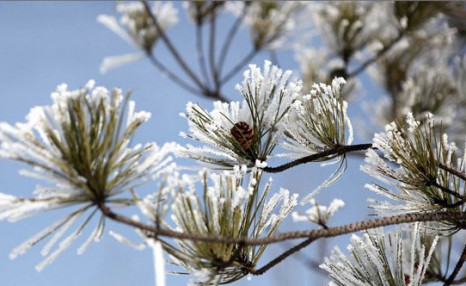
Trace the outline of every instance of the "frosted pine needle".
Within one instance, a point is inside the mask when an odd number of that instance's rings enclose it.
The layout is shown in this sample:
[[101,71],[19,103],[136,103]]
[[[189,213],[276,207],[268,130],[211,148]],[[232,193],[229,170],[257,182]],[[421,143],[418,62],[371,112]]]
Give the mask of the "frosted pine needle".
[[[342,78],[337,78],[333,80],[331,85],[319,84],[314,84],[310,93],[303,96],[294,102],[292,111],[287,116],[287,127],[285,141],[282,147],[292,152],[288,154],[280,154],[280,156],[284,156],[292,158],[298,158],[317,153],[340,146],[351,144],[353,139],[353,132],[351,123],[347,113],[348,103],[343,100],[341,92],[343,86],[346,81]],[[325,158],[326,161],[331,158]]]
[[401,285],[414,286],[422,286],[428,270],[428,266],[433,256],[436,245],[438,241],[438,236],[430,237],[421,232],[422,229],[419,224],[414,224],[411,230],[398,228],[387,236],[383,233],[382,229],[377,229],[368,231],[362,236],[353,235],[351,238],[351,244],[347,247],[351,255],[345,256],[337,246],[333,251],[331,255],[320,267],[329,273],[332,280],[331,285],[348,286],[397,286]]
[[[237,17],[241,17],[243,12],[247,12],[243,21],[248,26],[252,38],[251,40],[255,48],[258,49],[268,47],[276,48],[284,45],[284,37],[295,28],[295,12],[297,12],[303,3],[291,1],[287,2],[273,1],[255,1],[248,3],[236,1],[228,1],[225,8],[230,11]],[[248,5],[247,9],[245,9],[244,5]]]
[[412,115],[408,114],[406,118],[406,125],[397,122],[393,122],[387,125],[384,132],[374,134],[373,145],[377,151],[371,149],[367,151],[365,162],[367,163],[361,169],[381,182],[366,185],[370,190],[389,199],[388,201],[372,200],[372,207],[382,214],[406,213],[422,211],[426,212],[445,211],[457,212],[463,210],[464,184],[461,179],[448,171],[441,168],[440,165],[455,167],[457,162],[456,147],[455,143],[448,141],[448,136],[438,134],[432,115],[428,114],[424,122],[416,121]]
[[[116,17],[108,15],[99,15],[97,21],[105,26],[124,40],[130,44],[140,49],[145,53],[150,53],[160,37],[160,33],[145,9],[144,5],[140,2],[131,2],[121,2],[117,4],[117,12],[121,13],[121,16],[118,20]],[[151,9],[151,11],[157,20],[160,27],[164,32],[178,22],[178,13],[171,2],[164,3],[159,1],[155,1]],[[142,58],[143,54],[139,53],[109,57],[105,58],[101,66],[100,70],[104,73],[111,69],[130,62]]]
[[338,199],[333,200],[328,207],[318,204],[315,199],[311,199],[309,203],[313,206],[304,212],[306,213],[293,212],[292,215],[294,221],[297,222],[302,221],[306,221],[314,223],[320,225],[325,226],[328,220],[334,215],[337,210],[341,208],[345,205],[343,201]]
[[284,131],[283,120],[301,89],[302,85],[301,81],[290,81],[291,71],[283,71],[266,60],[263,69],[253,65],[244,73],[244,79],[241,85],[237,85],[236,88],[244,98],[243,103],[235,102],[228,103],[214,102],[214,109],[210,112],[196,104],[188,103],[185,116],[188,121],[190,134],[182,133],[187,137],[198,141],[206,145],[199,147],[189,145],[178,153],[203,162],[218,168],[230,169],[237,165],[246,165],[252,168],[257,160],[264,162],[268,159]]
[[[21,174],[45,181],[46,186],[38,186],[33,193],[33,198],[22,198],[0,193],[0,219],[14,221],[25,218],[50,210],[68,207],[75,207],[71,214],[66,215],[13,250],[10,257],[15,258],[46,238],[53,235],[41,252],[46,258],[36,269],[41,270],[56,259],[70,244],[80,236],[96,214],[98,205],[106,203],[120,203],[126,200],[114,197],[155,179],[168,170],[171,158],[166,156],[175,148],[172,144],[167,144],[160,148],[154,143],[131,147],[130,143],[138,127],[150,118],[150,114],[144,111],[134,112],[134,103],[122,95],[121,90],[115,89],[111,92],[103,87],[94,87],[94,81],[89,81],[84,88],[69,91],[66,85],[60,85],[52,95],[53,105],[32,108],[25,123],[9,124],[0,122],[0,157],[24,163],[33,169],[22,170]],[[77,252],[82,253],[93,241],[99,241],[103,233],[104,220],[102,216],[94,229]],[[82,223],[63,240],[63,238],[83,215]]]
[[[189,178],[185,177],[186,187],[177,194],[172,208],[173,214],[173,219],[177,226],[177,230],[188,233],[205,234],[214,237],[218,236],[236,238],[242,237],[255,238],[271,236],[297,203],[297,195],[290,195],[287,190],[282,189],[268,200],[266,199],[271,187],[271,181],[267,182],[261,194],[260,187],[261,172],[254,168],[248,179],[237,173],[226,173],[218,174],[203,172],[199,173],[202,184],[199,189],[194,186],[195,181],[189,182]],[[249,269],[253,269],[265,250],[266,245],[255,246],[236,244],[202,242],[203,241],[178,240],[176,246],[165,246],[165,250],[172,256],[174,263],[184,267],[193,274],[199,274],[198,279],[203,283],[211,282],[226,283],[238,280],[248,274]]]

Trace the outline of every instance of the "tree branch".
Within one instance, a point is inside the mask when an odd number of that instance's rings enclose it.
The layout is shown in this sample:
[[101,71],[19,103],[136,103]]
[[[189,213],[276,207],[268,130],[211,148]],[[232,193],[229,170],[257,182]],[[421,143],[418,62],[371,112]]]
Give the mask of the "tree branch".
[[243,238],[236,238],[216,236],[211,236],[204,234],[179,232],[164,228],[159,228],[139,222],[133,220],[129,218],[115,213],[103,203],[97,203],[98,207],[106,217],[124,224],[135,227],[141,230],[153,233],[154,236],[164,236],[173,238],[216,243],[229,243],[236,244],[241,243],[247,245],[260,245],[276,243],[284,241],[303,238],[312,239],[328,238],[374,228],[405,223],[436,221],[449,221],[456,224],[463,220],[466,220],[466,213],[462,212],[447,212],[425,213],[411,213],[358,222],[326,229],[322,229],[288,232],[267,237],[254,239],[245,237]]
[[[215,6],[210,17],[210,26],[209,47],[209,63],[212,76],[214,84],[215,91],[219,91],[220,85],[219,79],[219,75],[216,69],[215,61],[215,57],[216,29],[216,20],[217,16]],[[216,5],[215,2],[211,5]]]
[[208,72],[207,71],[206,62],[204,54],[203,42],[202,27],[202,23],[198,22],[200,23],[196,23],[196,28],[195,26],[196,34],[196,46],[198,63],[201,70],[202,76],[203,74],[205,84],[208,86],[209,80]]
[[372,144],[360,144],[356,145],[348,145],[338,146],[334,148],[330,149],[298,159],[276,167],[267,167],[263,168],[264,171],[270,173],[276,173],[284,171],[288,169],[299,165],[319,160],[329,156],[336,155],[343,155],[350,152],[361,151],[366,150],[372,148]]
[[441,163],[439,164],[439,168],[440,168],[460,178],[464,181],[466,181],[466,174],[459,171],[455,169]]
[[163,64],[151,53],[146,53],[147,56],[153,65],[160,70],[161,73],[165,75],[171,80],[177,84],[182,88],[196,95],[204,95],[203,91],[198,90],[187,83],[185,82],[175,74],[172,72]]
[[455,278],[458,274],[463,265],[466,260],[466,244],[461,255],[454,269],[450,275],[447,279],[444,284],[444,286],[448,286],[453,284]]
[[241,15],[239,16],[229,30],[224,43],[221,49],[217,67],[218,73],[221,73],[227,53],[231,45],[233,39],[240,26],[243,21],[244,17],[246,16],[249,5],[244,5]]
[[377,61],[384,56],[387,52],[391,50],[391,48],[403,38],[405,34],[405,30],[400,30],[397,36],[381,50],[379,52],[377,55],[367,60],[363,63],[357,68],[351,72],[348,73],[348,79],[354,77],[358,75],[362,72],[370,65]]
[[158,22],[157,18],[155,16],[152,12],[147,1],[148,0],[143,0],[142,3],[149,17],[150,17],[160,36],[166,45],[168,49],[182,69],[196,84],[200,88],[203,90],[206,90],[206,88],[203,83],[202,83],[188,66],[183,59],[174,46],[168,38]]
[[223,84],[228,81],[236,74],[242,69],[243,69],[245,65],[249,63],[251,59],[255,57],[258,52],[260,52],[260,49],[258,48],[253,48],[242,60],[238,62],[238,64],[231,69],[227,74],[220,79],[220,84]]
[[283,253],[262,267],[256,270],[250,271],[250,273],[257,276],[257,275],[261,275],[263,274],[284,260],[291,255],[297,252],[306,247],[316,240],[315,238],[310,238],[305,240],[297,245],[287,250]]

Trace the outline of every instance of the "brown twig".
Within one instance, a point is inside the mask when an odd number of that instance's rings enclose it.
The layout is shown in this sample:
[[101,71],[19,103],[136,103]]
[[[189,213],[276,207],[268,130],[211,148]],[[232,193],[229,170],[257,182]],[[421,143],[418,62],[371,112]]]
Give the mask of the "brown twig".
[[463,265],[466,260],[466,244],[459,259],[456,264],[454,269],[450,275],[447,279],[444,284],[444,286],[448,286],[453,284],[455,278],[458,274]]
[[372,144],[359,144],[357,145],[346,145],[338,146],[334,148],[330,149],[298,159],[276,167],[267,167],[263,168],[264,171],[270,173],[276,173],[281,172],[293,167],[303,164],[315,161],[334,155],[343,155],[350,152],[361,151],[366,150],[372,148]]
[[305,238],[317,240],[316,239],[332,237],[351,233],[363,230],[392,225],[396,225],[406,223],[436,221],[450,221],[456,223],[466,219],[466,213],[460,212],[413,213],[403,214],[371,220],[368,220],[330,228],[326,229],[322,229],[288,232],[274,235],[269,237],[253,239],[249,238],[236,238],[217,236],[212,236],[204,234],[192,233],[186,233],[163,228],[159,228],[136,221],[124,216],[115,213],[103,203],[99,203],[98,207],[106,217],[141,230],[153,233],[156,236],[163,236],[178,239],[182,239],[218,243],[231,243],[236,244],[241,243],[247,245],[260,245],[276,243],[289,240]]
[[441,163],[439,164],[439,168],[440,168],[462,179],[462,180],[466,181],[466,174],[459,171],[455,169]]
[[435,181],[431,181],[433,182],[430,182],[430,185],[435,187],[448,194],[462,200],[464,199],[464,196],[456,192],[451,190],[448,188],[443,186]]
[[316,238],[309,238],[300,243],[293,247],[287,250],[265,265],[260,268],[256,270],[251,271],[250,273],[257,276],[257,275],[261,275],[263,274],[287,258],[291,255],[297,252],[306,247],[316,240]]

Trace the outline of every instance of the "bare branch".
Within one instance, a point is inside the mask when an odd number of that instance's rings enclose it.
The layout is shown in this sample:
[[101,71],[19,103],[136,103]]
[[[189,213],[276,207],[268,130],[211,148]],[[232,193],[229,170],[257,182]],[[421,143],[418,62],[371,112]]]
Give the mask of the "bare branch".
[[203,74],[205,84],[208,85],[209,80],[209,76],[207,70],[207,69],[204,52],[203,43],[202,22],[198,22],[195,27],[196,33],[196,46],[198,63],[201,70],[202,76]]
[[147,56],[151,62],[155,67],[159,69],[160,72],[165,75],[171,80],[177,84],[182,88],[196,95],[204,95],[203,92],[191,86],[180,78],[174,73],[172,72],[163,64],[151,53],[147,53]]
[[370,65],[374,63],[384,56],[384,55],[390,51],[392,47],[393,47],[403,38],[405,34],[405,30],[401,30],[395,38],[386,45],[383,48],[383,49],[378,52],[377,55],[367,60],[363,63],[357,68],[351,72],[349,72],[347,77],[348,79],[354,77],[358,75],[362,72]]
[[466,244],[461,255],[454,269],[446,281],[445,280],[444,286],[448,286],[453,284],[455,278],[458,274],[463,265],[466,260]]
[[283,253],[262,267],[256,270],[252,270],[250,273],[254,275],[261,275],[263,274],[287,258],[291,255],[297,252],[306,247],[316,240],[315,238],[310,238],[305,240],[297,245],[287,250]]
[[168,49],[183,70],[196,84],[200,88],[203,90],[206,90],[206,87],[204,85],[197,77],[194,73],[188,66],[164,32],[155,16],[151,11],[149,5],[146,0],[141,1],[144,6],[147,13],[151,19],[159,34],[161,38],[167,46]]
[[466,174],[459,171],[455,169],[445,165],[441,163],[439,164],[439,168],[440,168],[460,178],[464,181],[466,181]]
[[276,167],[267,167],[263,168],[264,171],[270,173],[276,173],[281,172],[293,167],[303,164],[315,161],[325,158],[329,156],[338,155],[343,155],[350,152],[361,151],[366,150],[372,148],[372,144],[359,144],[357,145],[350,145],[336,146],[335,148],[329,149],[319,153],[313,154],[290,162]]
[[250,6],[251,5],[244,5],[241,15],[239,16],[229,30],[224,43],[221,49],[217,69],[218,73],[221,73],[225,59],[234,37],[245,17],[247,13],[247,11]]
[[[216,31],[216,21],[217,15],[215,9],[213,9],[210,20],[210,28],[209,49],[209,63],[214,83],[215,89],[217,92],[220,88],[219,75],[216,69],[215,60],[215,53]],[[215,1],[213,5],[217,5],[215,3]]]

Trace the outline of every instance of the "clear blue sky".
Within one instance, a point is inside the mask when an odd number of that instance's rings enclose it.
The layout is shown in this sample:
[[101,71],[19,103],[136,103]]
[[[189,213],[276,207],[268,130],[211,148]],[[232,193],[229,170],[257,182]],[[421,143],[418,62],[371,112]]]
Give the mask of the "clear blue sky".
[[[37,105],[47,105],[51,103],[50,94],[58,84],[66,83],[73,89],[82,86],[90,79],[95,79],[98,85],[103,85],[109,88],[118,87],[133,91],[132,99],[136,101],[137,109],[150,111],[154,117],[140,129],[136,142],[155,141],[159,143],[176,140],[180,142],[178,135],[179,131],[187,131],[187,123],[177,115],[183,111],[187,100],[198,102],[210,110],[212,102],[188,94],[161,76],[149,62],[144,60],[113,70],[105,75],[99,74],[99,65],[105,56],[134,52],[134,49],[96,21],[98,14],[113,14],[115,3],[110,1],[92,2],[0,2],[0,121],[14,122],[23,121],[30,108]],[[41,261],[40,245],[12,262],[7,256],[12,249],[48,224],[52,218],[58,217],[56,212],[14,223],[0,222],[0,286],[54,286],[153,285],[152,261],[150,251],[139,252],[123,246],[107,235],[100,243],[92,245],[85,254],[77,256],[75,244],[40,274],[35,271],[34,266]],[[328,203],[334,197],[342,198],[347,204],[339,216],[331,222],[336,224],[344,222],[343,217],[359,220],[368,212],[361,208],[368,193],[362,189],[364,182],[352,175],[358,172],[360,160],[356,159],[340,183],[323,193],[319,198],[324,203]],[[292,257],[283,264],[261,277],[254,277],[251,282],[244,279],[233,285],[324,285],[326,280],[311,274],[299,261]],[[274,180],[275,191],[281,186],[302,194],[312,190],[332,171],[328,166],[323,172],[316,166],[301,166],[295,170],[286,172]],[[16,163],[2,160],[0,164],[0,192],[26,196],[34,189],[36,181],[19,176],[18,171],[22,166]],[[173,40],[182,46],[181,51],[191,62],[194,54],[193,33],[182,11],[180,11],[181,23],[172,31]],[[224,90],[229,99],[240,100],[232,86],[242,78],[236,77]],[[138,239],[129,228],[109,222],[106,226]],[[264,257],[263,263],[290,245],[272,247],[268,255]],[[169,276],[167,285],[184,285],[186,279]],[[243,31],[237,42],[238,47],[247,46],[248,33]],[[297,64],[288,58],[282,61],[284,69],[297,69]],[[306,256],[315,257],[319,246],[312,246],[301,253]],[[343,249],[346,244],[344,237],[329,241],[330,246],[337,240]],[[286,229],[306,228],[304,224],[295,225],[287,224]],[[262,66],[263,57],[258,57],[251,62]],[[169,61],[162,48],[160,58]],[[152,185],[141,191],[150,191]],[[235,53],[243,52],[240,47]]]

